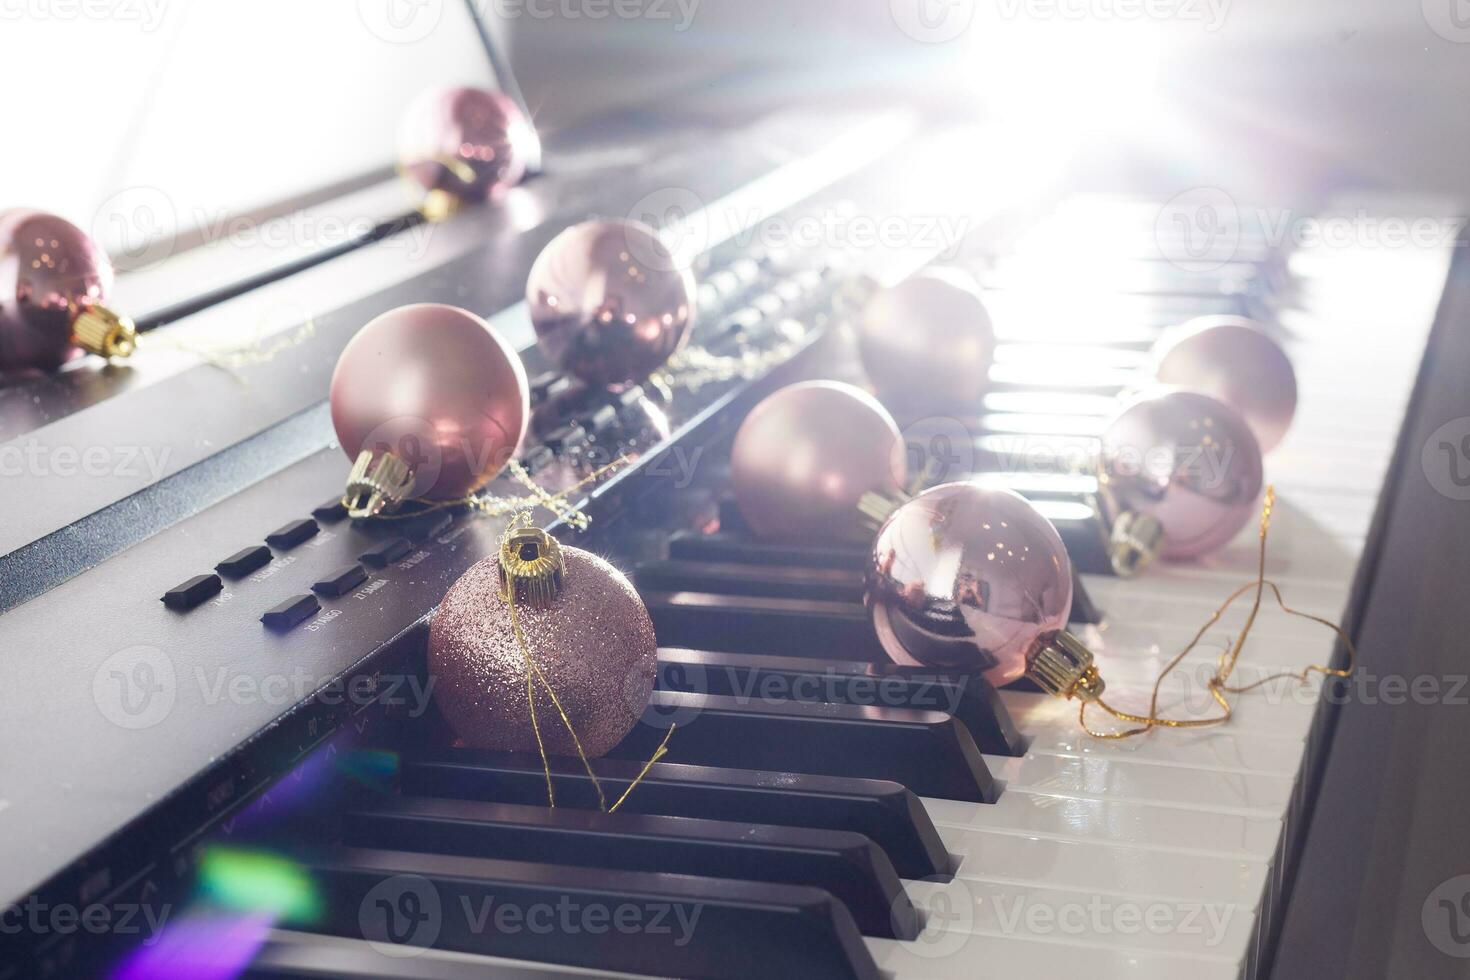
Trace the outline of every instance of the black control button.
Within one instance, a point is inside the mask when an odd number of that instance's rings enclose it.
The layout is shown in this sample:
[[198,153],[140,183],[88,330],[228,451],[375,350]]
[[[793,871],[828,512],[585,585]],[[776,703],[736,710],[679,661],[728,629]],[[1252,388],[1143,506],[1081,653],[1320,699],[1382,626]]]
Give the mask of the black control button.
[[218,563],[215,567],[217,572],[226,577],[234,579],[241,578],[255,571],[269,563],[272,557],[271,549],[263,545],[256,545],[244,549]]
[[540,404],[557,399],[571,390],[573,383],[571,377],[555,372],[547,372],[531,380],[529,384],[530,401],[534,404]]
[[359,556],[361,561],[370,567],[379,568],[385,567],[405,557],[412,549],[412,544],[406,539],[399,536],[382,541],[366,550]]
[[331,573],[327,576],[313,584],[312,590],[319,595],[334,598],[340,597],[354,589],[368,577],[362,565],[354,563]]
[[575,421],[586,431],[594,433],[601,433],[615,425],[618,419],[618,412],[616,406],[609,404],[604,404],[580,416]]
[[179,611],[185,611],[193,608],[222,591],[223,584],[219,576],[214,574],[202,574],[194,577],[170,589],[162,596],[162,600],[167,607]]
[[273,547],[280,549],[290,549],[315,536],[320,528],[314,519],[304,518],[285,525],[268,535],[265,541]]
[[453,524],[454,518],[450,512],[442,510],[427,513],[408,520],[399,522],[403,527],[404,535],[414,544],[422,543],[443,533]]
[[261,622],[273,630],[284,631],[291,629],[320,610],[320,605],[316,597],[308,593],[285,600],[262,615]]
[[341,497],[337,497],[327,501],[313,509],[312,514],[318,521],[329,523],[335,523],[346,518],[348,511]]
[[543,441],[545,446],[558,455],[570,454],[586,448],[589,444],[588,434],[581,426],[574,423],[569,423],[547,434]]

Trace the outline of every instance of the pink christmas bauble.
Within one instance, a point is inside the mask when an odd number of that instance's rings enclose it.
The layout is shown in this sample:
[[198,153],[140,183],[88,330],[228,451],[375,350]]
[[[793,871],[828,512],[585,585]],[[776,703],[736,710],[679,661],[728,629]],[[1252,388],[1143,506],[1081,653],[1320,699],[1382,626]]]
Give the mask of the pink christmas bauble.
[[1263,467],[1260,448],[1246,421],[1231,407],[1208,395],[1182,389],[1147,392],[1126,403],[1107,425],[1102,436],[1098,465],[1100,497],[1109,524],[1127,512],[1150,516],[1159,522],[1164,533],[1159,553],[1166,558],[1190,558],[1221,548],[1251,520],[1263,487]]
[[[516,612],[531,658],[552,685],[588,757],[600,757],[621,741],[638,721],[649,699],[657,667],[657,643],[652,622],[639,596],[627,579],[605,560],[574,547],[561,546],[564,565],[560,591],[547,609],[519,603]],[[428,667],[437,707],[454,732],[469,746],[534,753],[538,750],[527,699],[525,658],[512,631],[508,606],[501,594],[499,556],[476,563],[452,586],[431,621],[428,643]],[[574,757],[577,749],[550,698],[538,683],[535,696],[536,718],[548,753]]]
[[113,264],[105,253],[83,230],[55,215],[28,209],[12,209],[0,213],[0,370],[31,368],[52,371],[84,352],[73,341],[73,327],[79,313],[106,302],[114,280]]
[[363,449],[394,454],[412,467],[414,482],[407,498],[456,499],[480,489],[509,463],[526,432],[530,415],[528,382],[519,355],[487,322],[469,311],[442,304],[417,304],[396,308],[372,320],[355,335],[342,352],[332,378],[330,394],[332,420],[342,449],[354,460]]
[[888,404],[977,413],[989,386],[989,372],[994,355],[995,339],[991,318],[971,277],[957,270],[935,268],[923,271],[891,287],[878,291],[867,303],[858,322],[859,351],[867,374],[876,392]]
[[1263,453],[1268,453],[1282,441],[1293,419],[1297,401],[1297,384],[1292,364],[1281,346],[1252,320],[1237,316],[1211,316],[1194,319],[1165,333],[1154,349],[1154,374],[1157,382],[1209,394],[1235,409],[1252,428]]
[[854,386],[823,380],[791,385],[768,396],[749,413],[736,433],[731,454],[731,480],[736,506],[758,536],[812,539],[851,537],[860,526],[858,504],[865,492],[894,496],[907,479],[903,442],[895,421],[876,399]]
[[595,387],[642,380],[668,360],[685,343],[695,317],[695,285],[692,273],[678,262],[649,226],[629,220],[593,220],[574,225],[555,237],[535,260],[528,278],[527,300],[539,343],[548,359],[570,374]]
[[443,191],[465,200],[485,200],[520,182],[537,144],[537,135],[513,99],[497,92],[468,86],[428,91],[412,103],[402,119],[399,136],[399,155],[402,171],[428,191]]
[[1057,530],[1027,500],[1008,490],[987,489],[971,483],[950,483],[929,489],[894,511],[877,533],[867,579],[865,600],[877,635],[886,652],[897,663],[982,673],[991,684],[1002,685],[1022,677],[1041,648],[1068,624],[1073,584],[1069,557]]

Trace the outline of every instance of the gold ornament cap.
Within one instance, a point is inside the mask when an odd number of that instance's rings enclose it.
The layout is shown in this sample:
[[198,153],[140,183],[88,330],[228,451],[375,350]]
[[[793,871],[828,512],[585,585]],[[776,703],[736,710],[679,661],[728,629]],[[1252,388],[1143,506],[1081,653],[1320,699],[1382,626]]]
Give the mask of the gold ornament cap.
[[500,581],[503,596],[509,598],[513,588],[515,603],[538,609],[549,608],[562,588],[565,565],[559,542],[541,528],[524,527],[514,531],[502,542],[499,554]]
[[369,518],[400,505],[411,490],[414,482],[413,467],[391,452],[380,452],[364,449],[358,455],[349,474],[343,501],[351,518]]
[[1073,634],[1065,630],[1060,632],[1036,654],[1027,671],[1027,676],[1053,696],[1070,699],[1075,697],[1085,701],[1093,701],[1100,697],[1106,685],[1095,667],[1093,653]]
[[102,306],[92,306],[83,311],[73,323],[72,340],[75,345],[91,353],[110,359],[128,358],[136,349],[136,327],[131,319]]
[[898,508],[914,498],[903,490],[891,496],[870,491],[865,493],[860,497],[857,507],[863,523],[869,531],[876,532]]
[[1156,557],[1164,536],[1164,528],[1157,519],[1149,515],[1126,510],[1116,518],[1113,525],[1108,546],[1109,559],[1116,573],[1123,577],[1134,577]]

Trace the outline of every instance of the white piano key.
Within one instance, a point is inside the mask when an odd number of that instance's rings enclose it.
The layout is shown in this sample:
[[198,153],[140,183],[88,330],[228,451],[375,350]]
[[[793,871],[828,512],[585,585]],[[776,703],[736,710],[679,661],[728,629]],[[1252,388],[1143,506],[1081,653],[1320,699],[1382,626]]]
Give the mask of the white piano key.
[[979,829],[1042,838],[1127,844],[1146,849],[1210,854],[1241,859],[1267,861],[1275,852],[1281,830],[1280,819],[1169,807],[1125,801],[1047,794],[1008,785],[996,803],[988,805],[924,798],[924,807],[949,847],[951,829]]
[[864,939],[878,966],[897,980],[974,980],[978,977],[1052,978],[1083,977],[1093,980],[1206,980],[1239,980],[1239,966],[1223,960],[1211,960],[1141,951],[1115,951],[1060,943],[977,935],[960,932],[949,934],[937,929],[924,941],[908,942],[871,938]]
[[1035,838],[978,829],[949,827],[944,834],[947,847],[962,860],[955,874],[959,878],[1063,888],[1114,895],[1219,902],[1257,903],[1268,876],[1269,865],[1257,860],[1156,850],[1092,840],[1078,841]]
[[[926,931],[935,930],[934,942],[961,932],[990,937],[1026,939],[1113,950],[1148,951],[1239,962],[1248,946],[1256,919],[1249,908],[1233,903],[1130,898],[1055,888],[1020,886],[997,882],[957,879],[951,882],[912,882],[906,887],[911,898],[926,914]],[[923,934],[915,942],[925,943]]]
[[1070,755],[1171,766],[1274,775],[1285,779],[1297,776],[1301,747],[1298,739],[1266,736],[1227,725],[1195,729],[1178,729],[1158,733],[1158,737],[1142,737],[1119,740],[1096,739],[1076,729],[1051,728],[1028,732],[1028,753],[1040,755]]
[[1273,817],[1286,808],[1294,788],[1294,777],[1179,767],[1166,767],[1112,757],[1028,755],[1020,757],[985,756],[986,762],[993,775],[1005,781],[1007,792],[1013,787],[1068,797],[1123,800],[1260,817]]

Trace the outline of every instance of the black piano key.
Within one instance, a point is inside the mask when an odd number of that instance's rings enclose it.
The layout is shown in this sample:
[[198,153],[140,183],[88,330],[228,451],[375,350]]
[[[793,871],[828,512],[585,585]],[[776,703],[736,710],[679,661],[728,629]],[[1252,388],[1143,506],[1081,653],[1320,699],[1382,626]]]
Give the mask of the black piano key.
[[241,977],[245,980],[318,980],[329,977],[333,980],[485,980],[488,976],[501,980],[585,980],[588,973],[568,968],[430,949],[414,949],[411,957],[390,954],[398,951],[368,941],[272,928]]
[[999,793],[971,735],[958,721],[946,713],[822,703],[764,702],[741,703],[734,698],[655,690],[642,720],[610,754],[615,758],[647,760],[664,738],[669,721],[677,724],[664,759],[676,763],[892,780],[921,796],[990,803]]
[[867,612],[860,603],[696,592],[644,592],[643,597],[660,639],[673,646],[723,651],[885,662],[889,660],[872,630]]
[[947,673],[908,666],[660,648],[657,679],[659,689],[730,696],[740,700],[782,700],[852,704],[948,712],[969,730],[982,753],[1023,756],[1026,745],[993,687],[979,674]]
[[[899,874],[908,879],[950,874],[953,863],[919,799],[899,784],[886,781],[657,763],[646,773],[618,811],[856,832],[867,836],[884,849]],[[402,759],[399,786],[407,794],[539,805],[546,801],[545,775],[539,756],[463,748],[425,748]],[[598,801],[590,780],[578,760],[552,759],[551,763],[558,807],[597,808]],[[591,762],[605,793],[619,798],[642,768],[642,762],[599,758]]]
[[829,893],[814,888],[640,872],[616,871],[444,855],[344,848],[330,852],[310,866],[309,873],[322,901],[313,921],[285,925],[397,946],[419,946],[603,970],[715,980],[734,978],[879,980],[880,975],[847,908]]
[[423,851],[473,857],[542,862],[593,868],[703,876],[823,888],[845,903],[862,933],[887,938],[914,939],[919,931],[918,917],[886,855],[869,839],[854,833],[641,814],[416,797],[380,799],[344,815],[344,843],[357,847]]
[[640,589],[654,591],[671,591],[686,590],[737,595],[764,595],[794,598],[862,602],[863,578],[859,570],[803,566],[792,567],[734,562],[709,562],[668,559],[646,562],[635,568],[634,577]]
[[819,544],[764,541],[734,534],[703,534],[695,532],[680,532],[671,536],[669,543],[669,557],[696,561],[723,562],[846,569],[863,568],[870,548],[862,544]]

